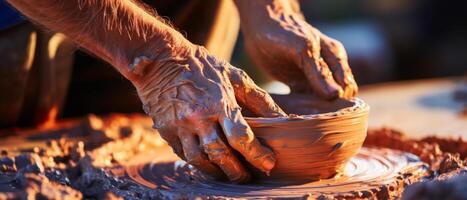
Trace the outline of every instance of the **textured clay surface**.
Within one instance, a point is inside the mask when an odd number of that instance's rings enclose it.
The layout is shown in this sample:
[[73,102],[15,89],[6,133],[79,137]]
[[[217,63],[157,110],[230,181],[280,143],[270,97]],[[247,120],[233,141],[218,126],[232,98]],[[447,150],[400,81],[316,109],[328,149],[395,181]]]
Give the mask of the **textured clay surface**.
[[438,196],[454,199],[464,198],[467,173],[465,155],[461,154],[466,145],[465,141],[454,139],[429,138],[418,140],[407,139],[404,134],[388,128],[369,131],[364,147],[346,166],[344,171],[332,178],[294,185],[256,181],[243,185],[233,184],[211,180],[178,159],[169,147],[151,127],[150,119],[134,115],[116,115],[104,118],[90,116],[82,121],[65,122],[50,130],[18,130],[2,131],[3,135],[15,134],[16,136],[2,138],[0,145],[2,149],[0,161],[0,199],[79,199],[83,198],[108,199],[178,199],[199,197],[204,198],[271,198],[290,197],[302,199],[360,199],[364,198],[385,199],[401,198],[406,199],[417,199]]

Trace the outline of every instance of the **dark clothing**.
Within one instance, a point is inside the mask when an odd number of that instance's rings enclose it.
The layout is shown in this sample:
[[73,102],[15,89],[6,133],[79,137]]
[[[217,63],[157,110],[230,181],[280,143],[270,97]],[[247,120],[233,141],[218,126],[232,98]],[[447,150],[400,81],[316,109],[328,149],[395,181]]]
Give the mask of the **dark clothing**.
[[11,27],[22,23],[25,22],[25,18],[17,11],[9,5],[7,3],[5,0],[0,0],[0,31],[7,29]]

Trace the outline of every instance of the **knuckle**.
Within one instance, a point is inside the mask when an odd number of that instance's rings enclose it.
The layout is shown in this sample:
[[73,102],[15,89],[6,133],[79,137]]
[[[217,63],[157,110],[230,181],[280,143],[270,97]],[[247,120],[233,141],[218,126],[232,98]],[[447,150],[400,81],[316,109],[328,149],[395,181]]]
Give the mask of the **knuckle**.
[[245,81],[246,83],[249,79],[249,78],[248,74],[243,70],[235,67],[232,67],[231,71],[231,75],[232,74],[230,78],[231,78],[231,82],[241,85],[245,85]]
[[223,149],[223,146],[225,145],[222,145],[218,138],[211,138],[213,139],[209,139],[209,140],[204,142],[203,147],[206,152],[207,153],[208,153],[213,150],[218,149]]
[[224,69],[226,69],[229,65],[227,61],[223,59],[210,54],[207,57],[208,61],[217,69],[219,70]]
[[327,45],[329,49],[338,60],[343,61],[347,59],[347,57],[345,49],[343,44],[339,41],[333,39],[329,41],[328,40]]
[[214,66],[219,74],[224,75],[227,73],[227,68],[226,68],[224,63],[218,62],[217,60],[213,62],[214,64]]
[[251,137],[247,134],[236,134],[232,136],[233,137],[229,139],[229,144],[234,148],[238,150],[239,149],[243,149],[248,144],[251,139]]
[[254,137],[251,133],[250,135],[249,127],[245,125],[241,124],[242,125],[234,126],[232,130],[233,134],[228,138],[229,143],[234,149],[241,150],[245,149],[249,144],[253,141]]
[[248,130],[249,127],[245,124],[241,123],[237,123],[232,127],[233,137],[238,140],[244,140],[249,138],[249,135],[247,134]]
[[320,46],[320,40],[319,36],[311,35],[307,37],[305,37],[303,38],[302,45],[303,43],[306,47],[311,48],[319,48]]
[[305,39],[299,44],[298,45],[298,53],[301,55],[305,55],[312,58],[318,57],[315,55],[319,54],[320,49],[320,45],[319,42],[313,39]]
[[194,51],[193,49],[195,56],[202,57],[207,57],[208,53],[208,51],[204,46],[198,45],[195,44],[194,47]]
[[329,44],[332,48],[339,49],[343,49],[344,47],[344,46],[340,41],[332,39],[333,40],[330,40]]
[[238,68],[236,70],[240,78],[241,77],[242,79],[246,79],[249,78],[248,74],[243,70]]

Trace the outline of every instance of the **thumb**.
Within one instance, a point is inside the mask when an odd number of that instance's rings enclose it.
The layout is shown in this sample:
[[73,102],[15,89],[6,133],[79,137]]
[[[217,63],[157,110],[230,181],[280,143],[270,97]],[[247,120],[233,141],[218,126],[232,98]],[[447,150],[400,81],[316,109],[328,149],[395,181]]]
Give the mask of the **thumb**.
[[236,99],[250,110],[256,114],[263,117],[270,117],[287,116],[285,112],[277,105],[269,94],[264,90],[255,84],[253,80],[246,74],[246,72],[233,66],[229,68],[229,77],[230,81],[233,86]]

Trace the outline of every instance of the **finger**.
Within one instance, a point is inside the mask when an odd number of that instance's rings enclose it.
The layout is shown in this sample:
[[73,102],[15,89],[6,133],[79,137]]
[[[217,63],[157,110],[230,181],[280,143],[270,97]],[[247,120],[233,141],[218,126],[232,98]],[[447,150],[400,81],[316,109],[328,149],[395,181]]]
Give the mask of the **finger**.
[[275,158],[273,152],[269,149],[261,145],[259,141],[255,138],[253,133],[251,129],[242,116],[239,108],[228,111],[226,112],[230,112],[220,118],[220,123],[223,130],[231,147],[232,147],[239,152],[245,157],[247,161],[257,168],[267,173],[271,171],[275,164]]
[[182,145],[178,137],[177,138],[178,129],[174,128],[161,128],[157,129],[162,138],[171,146],[174,153],[179,157],[184,160],[186,160],[184,155]]
[[346,52],[342,44],[336,41],[332,40],[324,40],[321,42],[322,46],[321,50],[322,54],[324,60],[328,65],[331,71],[336,82],[342,87],[344,92],[342,96],[344,98],[351,98],[356,96],[358,92],[358,87],[355,80],[350,67],[348,63],[347,56]]
[[310,55],[306,55],[302,60],[302,68],[310,84],[313,91],[323,98],[330,100],[339,97],[343,92],[342,88],[334,81],[332,74],[327,65],[321,58],[317,59]]
[[219,168],[209,161],[207,155],[203,153],[198,141],[197,136],[190,133],[184,132],[179,132],[179,139],[181,142],[185,158],[188,164],[192,165],[198,169],[206,174],[211,176],[214,178],[219,179],[224,177],[222,172]]
[[242,183],[247,181],[251,178],[249,174],[239,161],[234,155],[229,147],[223,142],[219,136],[221,133],[216,124],[212,124],[212,126],[206,128],[204,133],[200,133],[200,141],[203,147],[205,152],[208,156],[210,161],[214,163],[222,169],[222,170],[232,182]]
[[233,86],[235,94],[237,100],[244,105],[250,110],[256,114],[262,117],[270,117],[287,116],[283,110],[277,105],[269,94],[264,90],[255,84],[253,80],[242,70],[235,67],[231,67],[229,71],[229,77],[230,81]]

